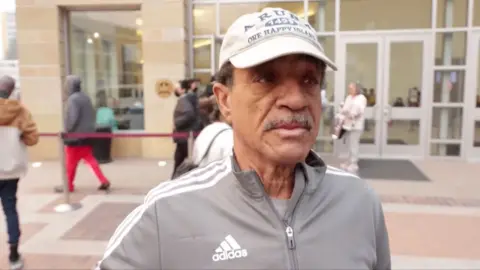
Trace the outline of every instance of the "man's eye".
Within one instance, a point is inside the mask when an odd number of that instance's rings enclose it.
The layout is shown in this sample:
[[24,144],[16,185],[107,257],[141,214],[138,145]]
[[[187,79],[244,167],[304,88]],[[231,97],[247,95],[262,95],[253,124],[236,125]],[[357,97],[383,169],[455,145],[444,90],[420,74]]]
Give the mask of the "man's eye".
[[253,82],[258,83],[270,83],[274,82],[274,76],[272,75],[258,75],[253,78]]
[[319,84],[319,80],[315,78],[305,78],[303,82],[306,85],[317,85]]

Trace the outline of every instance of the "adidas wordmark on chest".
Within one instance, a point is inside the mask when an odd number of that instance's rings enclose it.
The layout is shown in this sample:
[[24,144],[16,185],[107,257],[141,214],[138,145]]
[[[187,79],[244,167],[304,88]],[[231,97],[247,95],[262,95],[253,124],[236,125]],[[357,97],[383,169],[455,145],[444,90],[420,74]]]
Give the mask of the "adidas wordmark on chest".
[[225,238],[220,244],[220,246],[215,250],[215,254],[212,256],[212,260],[216,262],[221,261],[230,260],[247,257],[248,255],[247,251],[246,249],[242,249],[241,247],[235,239],[230,235],[229,235],[225,237]]

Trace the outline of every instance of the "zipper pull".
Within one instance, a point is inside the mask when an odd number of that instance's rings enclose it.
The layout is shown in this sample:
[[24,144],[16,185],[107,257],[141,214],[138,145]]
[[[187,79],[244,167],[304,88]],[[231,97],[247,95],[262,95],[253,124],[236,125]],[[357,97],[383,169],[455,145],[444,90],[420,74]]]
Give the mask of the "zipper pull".
[[286,228],[286,232],[288,243],[289,250],[290,249],[295,249],[295,245],[294,232],[292,227],[291,226],[287,226]]

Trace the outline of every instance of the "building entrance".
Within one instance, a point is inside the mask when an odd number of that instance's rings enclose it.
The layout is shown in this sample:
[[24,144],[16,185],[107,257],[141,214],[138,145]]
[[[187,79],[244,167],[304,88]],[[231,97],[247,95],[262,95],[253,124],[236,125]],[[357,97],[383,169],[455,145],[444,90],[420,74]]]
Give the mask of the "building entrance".
[[[365,131],[361,137],[360,155],[369,158],[412,158],[425,156],[427,145],[428,110],[427,97],[421,93],[431,93],[432,69],[432,35],[423,33],[417,34],[370,34],[340,35],[336,57],[339,70],[336,74],[335,104],[340,104],[347,94],[346,90],[350,82],[359,82],[362,86],[368,102],[366,113]],[[335,148],[338,154],[345,155],[347,151],[345,144],[338,142]]]

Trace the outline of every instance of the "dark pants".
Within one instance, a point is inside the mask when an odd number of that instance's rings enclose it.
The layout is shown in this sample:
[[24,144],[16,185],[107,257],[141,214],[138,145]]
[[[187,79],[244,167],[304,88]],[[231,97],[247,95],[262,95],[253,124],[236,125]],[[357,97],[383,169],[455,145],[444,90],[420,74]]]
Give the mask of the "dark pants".
[[2,205],[6,219],[8,236],[9,237],[8,242],[10,244],[18,244],[21,233],[20,228],[19,219],[17,211],[17,196],[16,198],[18,183],[19,179],[10,179],[6,180],[0,180],[0,197]]
[[187,141],[183,142],[184,141],[180,142],[177,142],[177,144],[174,155],[174,169],[172,175],[172,179],[178,167],[188,156],[188,143]]
[[[112,161],[111,154],[111,149],[112,139],[110,138],[96,138],[92,140],[93,142],[93,154],[94,156],[100,164],[108,163]],[[97,127],[95,132],[104,133],[112,133],[112,131],[111,127]]]

